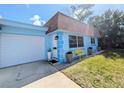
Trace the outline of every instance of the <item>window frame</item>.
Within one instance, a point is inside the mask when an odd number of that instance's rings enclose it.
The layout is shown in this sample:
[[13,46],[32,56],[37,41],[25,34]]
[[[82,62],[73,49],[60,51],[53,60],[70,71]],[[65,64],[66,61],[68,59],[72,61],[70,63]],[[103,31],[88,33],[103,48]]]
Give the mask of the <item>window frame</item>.
[[[77,36],[78,39],[77,41],[78,41],[78,47],[84,47],[84,39],[83,39],[83,36]],[[79,40],[83,40],[81,42]],[[80,39],[79,39],[80,38]],[[79,43],[80,42],[80,43]],[[80,45],[79,45],[80,44]]]
[[95,38],[96,37],[91,37],[91,44],[95,44],[96,43]]
[[[76,48],[77,47],[77,37],[75,35],[69,35],[69,48]],[[75,37],[75,40],[72,40],[72,38],[74,38]],[[72,42],[73,41],[73,43]],[[71,41],[72,40],[72,41]]]
[[[69,36],[69,48],[73,48],[84,47],[84,40],[83,36],[70,35]],[[73,40],[76,42],[70,43],[71,42],[70,39],[72,36],[74,39],[74,36],[76,40]],[[79,45],[79,40],[81,40],[82,37],[82,43],[83,44]],[[79,39],[79,38],[80,38],[81,39]],[[73,45],[74,44],[76,45]]]

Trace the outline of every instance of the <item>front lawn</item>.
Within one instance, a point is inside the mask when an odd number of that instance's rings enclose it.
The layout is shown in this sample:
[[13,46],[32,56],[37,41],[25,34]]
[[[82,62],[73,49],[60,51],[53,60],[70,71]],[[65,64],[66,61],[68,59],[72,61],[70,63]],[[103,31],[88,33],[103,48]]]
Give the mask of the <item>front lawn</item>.
[[63,73],[76,83],[82,87],[107,87],[105,88],[110,87],[108,88],[113,87],[124,87],[124,51],[109,51],[104,53],[87,59],[70,67],[63,70]]

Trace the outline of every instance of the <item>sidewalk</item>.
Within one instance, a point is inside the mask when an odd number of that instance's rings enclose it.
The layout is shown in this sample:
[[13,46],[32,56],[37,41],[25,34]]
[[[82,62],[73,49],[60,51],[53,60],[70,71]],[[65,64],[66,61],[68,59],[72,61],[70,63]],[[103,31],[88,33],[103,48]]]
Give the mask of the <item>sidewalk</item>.
[[62,73],[61,72],[57,72],[55,73],[43,78],[32,83],[23,87],[24,88],[82,88],[80,86],[75,83],[67,77]]

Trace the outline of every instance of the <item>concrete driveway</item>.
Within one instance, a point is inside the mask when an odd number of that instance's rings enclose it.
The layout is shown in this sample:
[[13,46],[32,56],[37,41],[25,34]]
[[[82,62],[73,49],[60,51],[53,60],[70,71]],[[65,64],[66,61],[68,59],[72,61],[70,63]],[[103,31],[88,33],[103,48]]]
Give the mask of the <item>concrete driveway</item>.
[[57,69],[56,69],[48,63],[46,62],[34,62],[32,63],[24,64],[16,66],[6,68],[0,69],[0,87],[23,87],[23,86],[28,84],[34,81],[42,78],[49,75],[54,73],[58,71]]
[[3,88],[9,88],[7,87],[11,88],[26,87],[32,87],[34,88],[39,87],[43,87],[47,88],[52,87],[80,87],[72,81],[59,71],[54,67],[48,63],[46,62],[34,62],[32,63],[24,64],[16,66],[0,69],[0,87]]

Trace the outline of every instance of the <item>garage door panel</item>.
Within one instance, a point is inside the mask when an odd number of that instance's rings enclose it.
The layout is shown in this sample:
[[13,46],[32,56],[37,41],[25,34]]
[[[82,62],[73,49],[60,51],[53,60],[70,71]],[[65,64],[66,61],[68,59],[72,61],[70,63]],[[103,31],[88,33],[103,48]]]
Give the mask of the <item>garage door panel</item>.
[[44,39],[45,41],[44,37],[38,36],[28,36],[22,35],[6,34],[2,34],[1,37],[1,59],[0,66],[4,67],[5,66],[15,65],[18,64],[25,63],[38,60],[42,60],[45,59],[45,46],[44,42],[45,44]]

